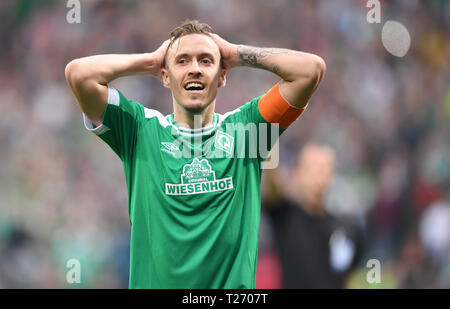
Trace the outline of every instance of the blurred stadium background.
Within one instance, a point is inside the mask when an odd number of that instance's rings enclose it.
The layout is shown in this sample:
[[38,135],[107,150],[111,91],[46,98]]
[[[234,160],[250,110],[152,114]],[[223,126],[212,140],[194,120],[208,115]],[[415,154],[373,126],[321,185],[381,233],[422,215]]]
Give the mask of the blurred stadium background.
[[[364,0],[313,1],[287,0],[257,0],[109,1],[81,0],[81,24],[68,24],[66,1],[1,0],[0,8],[0,288],[126,288],[128,284],[129,228],[126,187],[120,159],[98,138],[84,129],[80,111],[64,79],[64,66],[72,59],[93,54],[151,52],[167,39],[171,29],[187,18],[209,23],[216,32],[231,42],[258,46],[290,48],[315,53],[324,58],[327,64],[327,74],[306,112],[281,138],[281,163],[279,169],[282,181],[289,182],[287,172],[295,163],[296,154],[307,141],[316,140],[331,145],[337,153],[337,174],[327,197],[327,208],[333,215],[350,218],[359,225],[364,234],[363,253],[346,284],[346,288],[368,288],[375,287],[450,288],[450,75],[449,66],[450,44],[450,2],[443,0],[413,0],[381,1],[381,23],[369,24],[366,19],[368,9]],[[229,71],[227,87],[218,91],[217,112],[224,113],[267,91],[278,80],[269,73],[243,67]],[[171,94],[157,80],[149,77],[119,79],[113,83],[130,98],[165,114],[172,113]],[[278,287],[280,281],[275,260],[265,259],[274,249],[270,222],[262,215],[257,287]],[[394,19],[406,26],[411,36],[411,47],[403,58],[392,56],[381,44],[382,23]],[[382,267],[382,284],[372,286],[366,282],[367,259],[380,259]],[[82,270],[81,285],[69,285],[66,281],[66,262],[72,258],[80,259]]]

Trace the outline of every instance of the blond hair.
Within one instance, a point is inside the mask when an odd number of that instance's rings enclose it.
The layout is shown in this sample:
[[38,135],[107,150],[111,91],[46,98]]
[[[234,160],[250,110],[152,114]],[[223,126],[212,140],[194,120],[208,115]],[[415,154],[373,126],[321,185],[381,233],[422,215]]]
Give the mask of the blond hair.
[[203,34],[207,35],[215,33],[212,28],[208,24],[204,23],[201,23],[197,20],[187,20],[182,23],[182,24],[178,26],[174,29],[172,31],[170,34],[170,39],[169,48],[171,47],[175,40],[183,36],[190,34]]

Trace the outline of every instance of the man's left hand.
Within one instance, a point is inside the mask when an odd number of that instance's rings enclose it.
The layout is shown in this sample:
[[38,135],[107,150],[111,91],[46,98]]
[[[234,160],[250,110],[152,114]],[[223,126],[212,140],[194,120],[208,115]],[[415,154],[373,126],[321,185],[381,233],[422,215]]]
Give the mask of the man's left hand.
[[222,65],[225,70],[228,70],[234,67],[236,67],[240,65],[239,60],[237,49],[238,45],[230,43],[216,34],[211,34],[214,41],[215,41],[219,48],[221,54],[222,60]]

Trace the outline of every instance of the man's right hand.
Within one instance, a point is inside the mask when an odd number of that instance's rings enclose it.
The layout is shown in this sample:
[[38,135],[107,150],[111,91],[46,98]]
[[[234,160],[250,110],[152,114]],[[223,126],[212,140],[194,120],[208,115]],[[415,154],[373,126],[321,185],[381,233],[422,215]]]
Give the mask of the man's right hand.
[[160,47],[153,52],[148,55],[152,58],[151,64],[148,68],[148,74],[161,80],[162,78],[162,70],[164,66],[164,61],[168,46],[169,46],[170,40],[167,40],[162,43]]

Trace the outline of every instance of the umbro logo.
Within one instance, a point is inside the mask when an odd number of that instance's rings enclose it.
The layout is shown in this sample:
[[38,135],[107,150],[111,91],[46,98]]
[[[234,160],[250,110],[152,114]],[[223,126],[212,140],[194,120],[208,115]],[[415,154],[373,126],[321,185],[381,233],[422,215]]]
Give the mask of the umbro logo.
[[161,151],[163,151],[169,153],[173,155],[176,155],[177,152],[180,151],[178,146],[175,144],[171,142],[161,142],[162,148],[161,146]]

